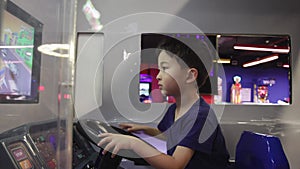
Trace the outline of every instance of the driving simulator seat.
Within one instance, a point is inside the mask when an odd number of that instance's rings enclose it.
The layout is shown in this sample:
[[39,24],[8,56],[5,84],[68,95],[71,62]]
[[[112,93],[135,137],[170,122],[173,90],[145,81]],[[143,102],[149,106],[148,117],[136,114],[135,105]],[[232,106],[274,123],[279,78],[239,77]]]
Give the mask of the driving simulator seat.
[[289,164],[281,144],[279,138],[274,136],[257,133],[246,131],[244,131],[241,136],[236,148],[235,169],[290,169]]

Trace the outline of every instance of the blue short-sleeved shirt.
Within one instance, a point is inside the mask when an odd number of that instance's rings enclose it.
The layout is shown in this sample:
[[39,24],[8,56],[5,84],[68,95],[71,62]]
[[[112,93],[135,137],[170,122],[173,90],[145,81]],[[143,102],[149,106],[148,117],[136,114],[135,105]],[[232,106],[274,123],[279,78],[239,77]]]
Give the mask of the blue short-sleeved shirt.
[[194,154],[189,162],[186,167],[186,169],[226,169],[227,167],[229,156],[228,152],[226,148],[225,141],[222,132],[215,114],[208,104],[201,98],[189,109],[190,110],[174,122],[175,114],[176,104],[171,105],[165,115],[161,121],[158,125],[159,130],[164,133],[167,139],[167,154],[172,156],[177,146],[182,146],[187,147],[194,150]]

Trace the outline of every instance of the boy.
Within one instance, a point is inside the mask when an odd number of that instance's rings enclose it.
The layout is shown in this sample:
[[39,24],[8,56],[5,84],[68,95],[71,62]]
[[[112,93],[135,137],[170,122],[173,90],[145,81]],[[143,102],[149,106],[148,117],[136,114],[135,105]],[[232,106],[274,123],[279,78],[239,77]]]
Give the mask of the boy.
[[[108,150],[112,150],[113,157],[120,149],[131,149],[146,160],[147,162],[155,168],[169,169],[178,168],[194,169],[198,168],[211,169],[226,169],[229,156],[225,145],[225,141],[215,115],[212,111],[207,103],[200,97],[198,92],[200,87],[204,84],[208,76],[207,72],[204,65],[198,55],[182,42],[169,36],[164,36],[164,42],[158,47],[159,51],[158,60],[159,73],[157,77],[159,88],[164,95],[175,97],[176,103],[170,106],[157,128],[153,128],[146,126],[135,124],[120,124],[121,127],[131,132],[141,130],[147,134],[153,136],[159,136],[166,139],[167,145],[167,154],[162,153],[150,146],[146,143],[137,138],[125,135],[106,133],[100,135],[103,139],[99,142],[99,146],[106,144],[104,154]],[[207,125],[210,130],[207,130]]]

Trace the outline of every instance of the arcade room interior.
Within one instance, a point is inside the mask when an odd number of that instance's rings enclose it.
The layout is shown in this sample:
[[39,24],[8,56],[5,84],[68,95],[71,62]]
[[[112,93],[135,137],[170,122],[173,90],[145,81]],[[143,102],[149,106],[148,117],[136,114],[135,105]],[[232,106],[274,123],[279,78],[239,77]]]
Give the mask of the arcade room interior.
[[[16,0],[0,0],[0,169],[146,169],[161,168],[268,169],[300,169],[300,112],[298,108],[300,104],[300,50],[300,12],[297,0],[283,1],[244,1],[234,0],[222,1],[186,0],[181,1],[167,0],[162,1],[130,0],[123,1],[113,0],[34,0],[27,1]],[[183,45],[185,50],[189,49],[198,59],[204,67],[207,77],[200,88],[193,94],[198,99],[178,99],[189,95],[197,83],[194,79],[203,72],[189,65],[189,59],[181,59],[179,46],[175,50],[179,53],[165,52],[168,47],[161,45],[165,39],[171,39]],[[173,75],[170,68],[182,63],[186,64],[182,71],[189,70],[189,80],[182,81],[180,73]],[[169,95],[163,80],[168,75],[172,80],[169,86],[175,86],[183,92]],[[197,126],[201,126],[197,135],[193,135],[198,147],[192,146],[191,135]],[[191,120],[193,107],[199,105],[197,117]],[[219,164],[224,156],[226,163]],[[218,149],[224,150],[225,154],[220,153]],[[158,162],[164,158],[166,163]],[[188,109],[184,109],[185,102]],[[165,67],[167,61],[171,62]]]

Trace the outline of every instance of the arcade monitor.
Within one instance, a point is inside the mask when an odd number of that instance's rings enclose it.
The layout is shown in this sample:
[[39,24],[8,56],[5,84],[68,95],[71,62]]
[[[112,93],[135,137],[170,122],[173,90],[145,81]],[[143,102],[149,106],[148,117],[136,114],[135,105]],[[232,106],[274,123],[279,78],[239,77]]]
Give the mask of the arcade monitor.
[[37,47],[41,44],[43,24],[25,11],[9,0],[1,2],[1,4],[4,8],[3,9],[0,27],[0,99],[0,103],[10,104],[11,103],[39,103],[39,92],[38,92],[40,76],[40,70],[41,54],[37,51]]

